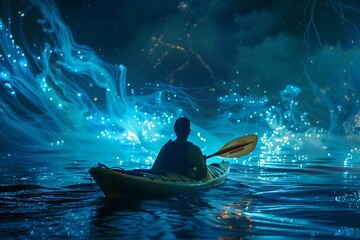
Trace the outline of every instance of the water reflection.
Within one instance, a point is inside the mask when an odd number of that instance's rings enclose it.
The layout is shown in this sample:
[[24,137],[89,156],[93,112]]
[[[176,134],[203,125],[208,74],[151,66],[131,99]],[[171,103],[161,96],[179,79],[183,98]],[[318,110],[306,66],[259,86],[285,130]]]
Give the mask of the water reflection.
[[204,211],[206,212],[213,207],[208,202],[203,199],[199,193],[191,193],[170,198],[156,199],[138,199],[134,198],[116,199],[113,200],[102,198],[100,200],[98,208],[95,212],[92,223],[92,233],[95,237],[99,237],[106,233],[106,238],[111,236],[132,238],[136,239],[141,238],[146,238],[157,239],[162,238],[166,239],[171,238],[194,238],[201,237],[203,233],[202,228],[202,224],[199,224],[199,219]]
[[237,202],[230,203],[225,205],[224,208],[216,218],[219,222],[219,227],[226,227],[231,230],[231,235],[223,236],[225,238],[232,238],[235,236],[239,237],[239,236],[248,236],[253,226],[253,220],[246,214],[251,206],[253,196],[249,196]]
[[44,239],[70,236],[75,237],[81,237],[88,234],[87,221],[89,217],[89,208],[92,204],[92,192],[90,184],[81,184],[62,188],[48,188],[40,186],[32,185],[2,186],[0,194],[0,204],[1,208],[0,215],[1,237],[6,238],[33,239]]

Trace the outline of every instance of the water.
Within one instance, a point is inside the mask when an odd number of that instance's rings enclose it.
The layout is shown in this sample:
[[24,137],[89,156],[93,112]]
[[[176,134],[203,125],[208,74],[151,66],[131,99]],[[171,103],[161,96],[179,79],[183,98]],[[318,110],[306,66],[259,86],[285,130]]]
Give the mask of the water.
[[[77,237],[81,239],[110,239],[117,238],[140,239],[169,239],[180,238],[203,239],[237,239],[241,238],[270,239],[331,239],[360,238],[360,190],[359,186],[360,164],[351,160],[359,157],[359,149],[354,149],[350,157],[339,152],[331,152],[329,157],[301,156],[280,154],[265,158],[260,154],[253,154],[249,157],[244,157],[246,163],[232,160],[231,170],[226,182],[220,186],[196,192],[160,199],[132,199],[112,200],[106,199],[87,173],[92,164],[91,160],[50,160],[54,163],[51,167],[47,158],[43,163],[38,159],[27,164],[10,156],[6,156],[9,164],[2,163],[2,183],[0,197],[0,225],[2,238],[39,239],[70,237]],[[344,160],[351,165],[351,167],[344,166]],[[20,169],[14,172],[10,169]]]

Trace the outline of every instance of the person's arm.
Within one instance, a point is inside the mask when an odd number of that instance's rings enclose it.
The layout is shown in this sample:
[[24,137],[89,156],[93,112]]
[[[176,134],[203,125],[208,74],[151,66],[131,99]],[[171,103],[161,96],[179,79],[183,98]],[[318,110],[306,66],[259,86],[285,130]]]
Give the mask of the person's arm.
[[160,150],[158,154],[152,167],[152,170],[162,170],[163,161],[165,149],[165,144]]
[[206,162],[202,153],[201,149],[195,145],[190,145],[189,151],[190,159],[195,167],[194,169],[195,179],[195,180],[199,181],[205,178],[207,173],[207,169]]

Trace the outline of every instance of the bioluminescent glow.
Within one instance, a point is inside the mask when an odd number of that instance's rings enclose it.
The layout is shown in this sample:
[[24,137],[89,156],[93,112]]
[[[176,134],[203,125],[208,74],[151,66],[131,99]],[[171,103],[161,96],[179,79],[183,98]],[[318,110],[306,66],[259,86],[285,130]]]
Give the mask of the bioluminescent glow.
[[[21,39],[22,47],[18,45],[10,30],[11,20],[6,24],[1,20],[1,48],[3,53],[1,57],[1,80],[4,87],[2,91],[3,98],[1,102],[2,138],[7,146],[20,147],[30,149],[45,149],[55,145],[62,145],[68,142],[86,142],[94,145],[99,138],[112,139],[124,144],[150,143],[162,137],[161,128],[182,112],[179,108],[174,111],[163,101],[165,97],[160,90],[147,96],[135,97],[133,91],[126,82],[126,69],[123,65],[113,66],[101,61],[90,48],[75,43],[69,30],[64,24],[54,4],[50,2],[44,3],[39,2],[35,4],[44,15],[42,19],[37,20],[47,41],[31,44],[27,43],[27,39]],[[174,94],[181,102],[182,93],[174,88]],[[26,11],[19,16],[21,25],[27,15]]]
[[[0,21],[0,78],[1,84],[0,113],[2,146],[8,149],[14,148],[26,151],[57,151],[61,153],[82,149],[94,153],[112,152],[117,158],[126,159],[130,148],[137,154],[133,159],[146,159],[151,162],[152,158],[162,144],[173,136],[172,126],[174,119],[182,115],[188,116],[193,122],[193,141],[204,146],[204,151],[213,151],[231,138],[250,133],[258,133],[262,141],[261,151],[267,153],[284,149],[299,151],[305,144],[313,144],[335,146],[340,140],[333,143],[325,143],[333,132],[354,136],[360,132],[359,73],[360,53],[358,29],[356,25],[346,19],[345,15],[339,15],[343,22],[345,32],[353,43],[344,47],[327,46],[322,40],[312,16],[315,3],[308,6],[306,15],[310,17],[306,23],[305,45],[303,63],[304,74],[312,89],[306,89],[294,84],[285,84],[277,93],[278,102],[270,101],[273,97],[264,90],[262,94],[247,86],[247,94],[239,90],[245,86],[237,80],[229,81],[215,79],[213,70],[194,49],[166,42],[162,36],[151,39],[151,58],[155,71],[161,62],[166,61],[166,52],[158,53],[156,47],[160,46],[194,56],[211,76],[214,84],[202,88],[204,93],[216,95],[216,106],[212,106],[216,113],[209,116],[201,110],[197,97],[189,93],[188,89],[175,85],[173,79],[176,74],[188,66],[188,59],[168,73],[170,77],[165,83],[149,83],[140,88],[133,86],[136,79],[126,79],[126,67],[122,65],[114,65],[103,61],[91,47],[76,43],[69,28],[65,24],[55,4],[51,1],[32,1],[31,5],[25,7],[15,15],[10,10],[8,18],[3,17]],[[315,53],[311,52],[311,46],[314,34],[321,49]],[[336,13],[345,7],[330,1],[329,5]],[[252,50],[244,47],[240,52],[245,53]],[[180,7],[185,11],[189,6],[184,3]],[[305,100],[311,95],[315,100]],[[191,41],[190,34],[187,40]]]

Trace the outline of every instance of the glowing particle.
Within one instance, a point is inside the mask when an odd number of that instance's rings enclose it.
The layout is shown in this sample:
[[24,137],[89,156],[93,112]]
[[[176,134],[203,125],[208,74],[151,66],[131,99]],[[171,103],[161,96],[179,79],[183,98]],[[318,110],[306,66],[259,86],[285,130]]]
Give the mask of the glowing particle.
[[6,72],[4,71],[2,72],[1,73],[1,77],[4,79],[9,79],[9,75],[11,74],[7,71]]

